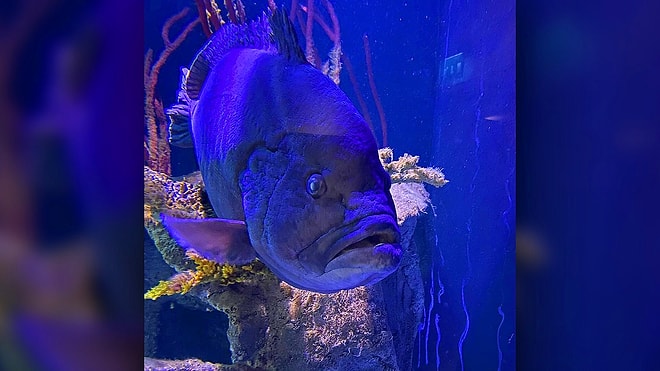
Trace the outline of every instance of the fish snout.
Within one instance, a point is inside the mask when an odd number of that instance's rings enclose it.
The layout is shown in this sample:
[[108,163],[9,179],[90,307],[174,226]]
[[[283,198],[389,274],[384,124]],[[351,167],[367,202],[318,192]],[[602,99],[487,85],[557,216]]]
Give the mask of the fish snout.
[[402,251],[400,243],[400,234],[398,229],[389,224],[377,223],[368,225],[363,231],[355,237],[339,242],[331,251],[332,257],[325,266],[324,272],[327,273],[334,270],[353,269],[364,271],[380,272],[387,275],[397,269],[401,259]]
[[366,272],[378,276],[386,276],[397,268],[401,260],[402,250],[400,243],[401,238],[399,230],[394,218],[388,214],[380,214],[365,217],[356,222],[337,228],[329,232],[299,254],[299,260],[302,266],[311,274],[322,276],[332,271],[353,272],[361,275]]

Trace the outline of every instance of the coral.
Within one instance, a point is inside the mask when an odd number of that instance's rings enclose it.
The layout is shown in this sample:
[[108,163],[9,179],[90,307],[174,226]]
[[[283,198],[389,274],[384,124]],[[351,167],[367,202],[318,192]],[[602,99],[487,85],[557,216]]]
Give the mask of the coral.
[[146,357],[144,359],[144,371],[151,371],[161,370],[174,371],[254,371],[261,370],[245,365],[226,365],[207,362],[198,359],[176,360],[163,360]]
[[228,16],[231,22],[235,24],[239,24],[239,22],[237,12],[232,1],[233,0],[224,0],[224,2],[225,6],[228,11]]
[[[222,17],[220,8],[215,0],[194,0],[198,11],[198,17],[201,22],[204,33],[208,38],[216,31],[226,23]],[[245,23],[246,19],[245,8],[241,0],[237,0],[235,4],[230,0],[225,0],[224,3],[227,13],[228,21],[237,24]]]
[[232,266],[224,264],[219,264],[201,257],[192,251],[185,252],[169,235],[163,226],[160,217],[160,213],[165,210],[174,216],[191,218],[213,217],[213,211],[206,201],[201,178],[197,173],[176,182],[165,174],[159,173],[144,166],[144,182],[145,186],[144,199],[144,216],[145,228],[166,262],[180,272],[166,281],[162,281],[145,294],[145,298],[154,300],[163,295],[184,294],[191,290],[195,286],[212,281],[225,285],[248,281],[265,272],[266,268],[261,262],[255,261],[245,266]]
[[144,295],[144,299],[148,299],[155,300],[164,295],[184,294],[188,292],[193,285],[195,285],[195,272],[191,271],[185,271],[175,275],[166,281],[160,281],[159,284],[151,289]]
[[[262,274],[267,269],[257,261],[245,266],[238,267],[223,265],[204,259],[190,251],[187,253],[172,240],[160,221],[160,212],[166,210],[175,217],[198,218],[213,217],[213,212],[207,201],[200,175],[194,174],[176,182],[166,175],[144,167],[145,200],[144,211],[145,228],[165,260],[180,273],[166,281],[162,281],[145,295],[145,299],[155,299],[163,295],[184,294],[197,285],[213,281],[221,285],[225,285],[252,280],[255,274]],[[379,151],[379,156],[384,167],[390,175],[393,183],[391,191],[398,217],[398,222],[401,226],[405,220],[423,213],[429,202],[429,195],[421,183],[428,183],[438,187],[447,183],[442,172],[434,168],[423,168],[418,166],[419,157],[406,154],[393,162],[393,151],[387,147]]]
[[235,266],[228,264],[221,264],[203,258],[193,251],[187,251],[186,256],[195,263],[195,271],[187,270],[176,274],[166,281],[161,281],[144,295],[145,299],[155,300],[164,295],[185,294],[194,287],[203,283],[214,281],[224,286],[248,282],[255,279],[257,275],[266,273],[266,266],[257,259],[249,264],[240,266]]
[[[402,246],[404,250],[400,265],[396,272],[384,279],[379,284],[385,292],[392,294],[383,296],[383,307],[387,315],[389,327],[393,337],[393,342],[396,353],[397,364],[401,370],[413,370],[413,355],[417,347],[416,338],[419,326],[422,322],[424,317],[424,284],[420,267],[420,258],[417,252],[418,248],[413,237],[418,221],[417,217],[410,217],[403,222],[400,228],[403,241],[411,242]],[[422,187],[421,184],[408,183],[399,185],[413,185]]]
[[[321,294],[298,289],[280,281],[259,261],[240,267],[219,264],[206,260],[191,252],[185,253],[170,237],[161,224],[159,214],[165,210],[178,217],[201,218],[214,216],[208,202],[199,172],[177,180],[144,167],[145,193],[145,227],[166,262],[180,272],[167,281],[162,281],[145,295],[145,299],[154,299],[160,296],[183,292],[196,296],[229,316],[229,329],[227,335],[231,344],[233,362],[240,365],[269,369],[303,369],[322,370],[371,369],[395,370],[411,362],[411,348],[421,316],[423,301],[421,277],[415,247],[410,245],[417,215],[429,204],[428,194],[421,183],[394,183],[391,190],[401,225],[403,255],[401,268],[382,282],[370,287],[360,287],[331,294]],[[396,161],[392,161],[392,149],[383,149],[379,154],[388,171],[395,174],[415,169],[419,158],[407,155]],[[400,329],[400,322],[411,325]],[[384,297],[383,290],[394,294]]]
[[169,175],[155,171],[145,165],[144,170],[144,191],[145,223],[159,223],[155,215],[163,210],[167,210],[175,215],[183,217],[200,218],[210,217],[214,215],[211,207],[205,200],[204,187],[202,183],[201,176],[198,172],[177,180],[172,179]]
[[329,59],[323,64],[322,68],[322,72],[332,80],[336,85],[340,84],[341,58],[342,53],[341,46],[338,42],[331,50],[329,54]]
[[245,8],[242,2],[242,0],[237,0],[236,3],[236,12],[238,19],[240,23],[245,23],[246,21],[246,17]]
[[391,192],[397,215],[397,221],[400,226],[408,219],[417,216],[425,211],[430,202],[430,196],[421,183],[394,183],[391,187]]
[[205,5],[203,0],[194,0],[197,8],[198,14],[199,19],[204,33],[207,38],[211,36],[212,33],[210,28],[210,24],[209,13],[207,13]]
[[188,270],[178,273],[166,281],[160,281],[158,285],[148,291],[144,296],[145,299],[155,300],[164,295],[185,294],[197,285],[213,281],[225,286],[238,283],[245,283],[259,278],[256,276],[265,274],[266,268],[260,261],[256,260],[247,265],[239,266],[235,266],[227,264],[221,264],[205,259],[192,251],[187,251],[186,256],[195,263],[196,267],[194,271]]
[[369,369],[390,370],[397,369],[395,349],[383,305],[383,294],[380,286],[361,287],[332,294],[321,294],[298,289],[278,280],[273,276],[263,276],[263,280],[255,284],[234,285],[230,291],[214,283],[203,294],[210,304],[228,315],[230,324],[227,335],[231,344],[233,363],[266,369],[346,370],[357,369]]
[[[298,300],[301,304],[296,317],[290,317],[290,322],[294,328],[305,328],[304,346],[305,354],[309,355],[308,363],[329,363],[324,359],[334,354],[340,355],[343,351],[357,357],[370,353],[374,353],[376,343],[391,343],[391,335],[381,333],[386,327],[382,311],[378,309],[382,293],[376,292],[376,288],[362,287],[327,295],[322,295],[292,288],[292,301]],[[391,354],[385,353],[387,357],[392,358]],[[372,336],[376,334],[381,336]]]
[[318,68],[319,64],[317,57],[317,52],[314,43],[313,34],[314,14],[315,0],[308,0],[308,4],[306,9],[308,14],[305,26],[305,53],[307,61]]
[[170,157],[170,149],[167,139],[167,121],[164,114],[162,102],[155,97],[155,88],[157,83],[160,70],[171,53],[178,48],[195,26],[199,23],[199,18],[188,24],[179,35],[171,42],[169,32],[174,23],[183,18],[190,11],[186,8],[180,12],[168,19],[163,26],[161,34],[165,47],[155,62],[153,62],[153,50],[149,49],[145,55],[144,70],[145,110],[145,122],[147,133],[145,136],[144,146],[146,155],[145,161],[152,169],[168,174],[171,172]]
[[[322,18],[315,4],[315,0],[307,0],[307,6],[299,5],[298,0],[292,0],[289,18],[293,22],[297,21],[305,40],[305,55],[308,62],[318,68],[334,82],[339,85],[342,65],[346,66],[350,80],[360,107],[360,111],[374,133],[374,127],[369,114],[368,109],[360,91],[357,80],[348,56],[343,54],[341,46],[341,36],[339,22],[332,4],[329,0],[320,0],[326,12],[332,23],[332,27]],[[383,145],[387,147],[387,124],[384,112],[376,87],[372,67],[371,54],[367,35],[363,35],[363,42],[365,53],[365,57],[370,88],[380,119]],[[314,41],[313,26],[315,21],[333,43],[332,47],[328,55],[329,59],[322,64]],[[273,2],[269,0],[269,7],[272,11],[276,8]],[[307,19],[303,19],[303,13],[307,15]]]
[[362,95],[350,60],[346,54],[342,54],[341,59],[349,75],[349,78],[359,105],[361,114],[371,129],[372,133],[375,133],[374,127],[371,118],[365,101]]
[[[329,0],[322,0],[321,2],[326,12],[332,23],[332,29],[328,24],[321,16],[316,7],[315,0],[308,0],[307,6],[298,5],[298,1],[294,0],[291,5],[290,18],[292,22],[297,19],[305,40],[305,56],[309,63],[315,66],[331,79],[335,84],[340,85],[341,60],[342,54],[339,23],[332,5]],[[329,59],[322,64],[314,41],[313,30],[314,21],[325,31],[328,38],[334,43],[328,55]],[[303,13],[307,14],[307,18],[303,20]]]
[[[396,370],[412,363],[411,346],[414,342],[417,326],[421,320],[423,297],[419,263],[414,246],[411,242],[417,215],[425,209],[430,199],[422,182],[440,186],[447,182],[439,169],[417,167],[418,157],[406,155],[394,162],[392,150],[386,149],[379,154],[384,167],[390,174],[394,183],[391,190],[401,225],[403,255],[401,269],[376,285],[346,290],[332,294],[321,294],[298,289],[280,281],[258,260],[241,267],[219,264],[206,260],[191,252],[185,252],[168,234],[161,222],[160,213],[166,211],[173,216],[189,218],[215,217],[199,174],[173,180],[168,174],[169,167],[144,168],[144,226],[166,263],[179,272],[166,281],[162,281],[145,294],[145,299],[155,299],[163,295],[187,293],[224,312],[229,318],[228,336],[231,346],[233,366],[204,363],[198,360],[164,361],[145,358],[145,369],[296,369],[329,370],[364,369]],[[321,0],[315,12],[313,0],[308,0],[308,7],[292,6],[290,19],[300,22],[306,38],[313,38],[312,32],[306,32],[311,21],[316,21],[334,43],[324,72],[338,84],[342,59],[339,26],[330,1]],[[151,142],[164,131],[155,124],[159,118],[160,101],[153,100],[153,91],[146,96],[153,101],[146,115],[149,136],[144,139],[147,155],[170,150]],[[214,0],[200,0],[196,2],[204,33],[210,34],[212,25],[216,31],[223,21]],[[242,22],[241,4],[225,1],[231,22]],[[148,69],[154,52],[149,51],[145,60],[145,92],[149,83],[155,84],[154,69]],[[317,10],[325,8],[332,22],[332,30],[321,17]],[[312,44],[311,56],[318,59],[318,54]],[[404,323],[409,331],[399,327],[398,323]],[[274,2],[269,1],[269,8],[274,9]],[[386,129],[383,125],[384,141]],[[169,151],[166,156],[169,165]]]
[[412,156],[406,153],[397,160],[393,162],[393,152],[391,148],[384,148],[379,150],[379,155],[381,162],[390,175],[393,183],[426,183],[438,187],[444,186],[448,181],[443,174],[441,169],[431,167],[427,168],[419,167],[417,164],[419,160],[419,156]]
[[147,232],[166,262],[180,272],[195,269],[192,260],[186,258],[184,251],[170,236],[161,223],[160,214],[164,209],[174,216],[192,218],[201,218],[214,216],[212,209],[205,201],[205,195],[201,177],[194,176],[177,181],[172,180],[168,175],[154,171],[145,166],[144,171],[144,224]]
[[363,42],[365,53],[366,62],[368,78],[371,91],[374,99],[381,124],[382,138],[382,145],[387,147],[388,143],[387,138],[387,124],[383,109],[377,90],[373,73],[371,55],[369,43],[366,33],[363,37]]
[[[409,351],[414,343],[417,326],[421,322],[423,307],[423,284],[414,246],[410,245],[416,222],[414,217],[409,219],[401,226],[403,255],[401,269],[382,282],[370,287],[360,287],[331,294],[321,294],[298,289],[278,280],[273,276],[265,276],[257,285],[236,285],[230,290],[212,284],[204,294],[210,304],[228,315],[230,326],[227,334],[232,346],[232,359],[234,363],[269,369],[343,370],[362,369],[395,370],[402,364],[411,364],[413,353]],[[407,324],[413,324],[412,330],[401,329],[394,334],[391,329],[399,323],[391,321],[400,321]],[[386,298],[384,292],[390,293]]]

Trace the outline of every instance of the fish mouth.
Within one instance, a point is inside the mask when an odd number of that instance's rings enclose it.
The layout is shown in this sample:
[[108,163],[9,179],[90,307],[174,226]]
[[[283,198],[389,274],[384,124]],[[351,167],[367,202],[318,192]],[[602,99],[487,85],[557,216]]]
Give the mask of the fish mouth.
[[399,233],[388,225],[380,225],[381,229],[372,233],[366,232],[359,235],[338,241],[330,250],[333,256],[325,267],[324,272],[326,273],[336,269],[340,269],[349,267],[354,268],[364,267],[383,268],[392,265],[388,258],[400,251],[399,241],[400,237]]
[[400,235],[397,224],[392,216],[385,214],[366,216],[356,222],[341,226],[327,233],[299,254],[299,260],[305,269],[314,274],[323,275],[333,271],[369,271],[379,274],[388,274],[397,268],[401,257]]

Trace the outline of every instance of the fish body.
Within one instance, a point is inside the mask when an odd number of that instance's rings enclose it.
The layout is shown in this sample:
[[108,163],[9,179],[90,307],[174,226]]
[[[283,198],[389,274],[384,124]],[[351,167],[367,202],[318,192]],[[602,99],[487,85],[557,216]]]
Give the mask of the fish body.
[[216,32],[200,52],[189,70],[184,70],[179,104],[167,112],[171,118],[171,136],[173,144],[193,144],[209,199],[218,218],[192,221],[164,216],[164,224],[180,244],[216,261],[241,264],[256,256],[266,264],[279,278],[298,288],[327,293],[377,282],[397,269],[401,255],[400,238],[394,205],[389,191],[391,179],[380,163],[375,139],[367,124],[344,93],[329,79],[305,60],[292,27],[284,12],[276,12],[245,25],[228,25]]

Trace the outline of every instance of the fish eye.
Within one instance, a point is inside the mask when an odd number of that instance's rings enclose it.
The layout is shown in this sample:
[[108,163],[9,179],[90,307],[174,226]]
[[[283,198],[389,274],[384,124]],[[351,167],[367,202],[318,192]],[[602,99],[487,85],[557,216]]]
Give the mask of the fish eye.
[[326,187],[325,180],[321,174],[316,173],[309,176],[307,183],[307,191],[312,197],[317,198],[324,194],[327,188]]

